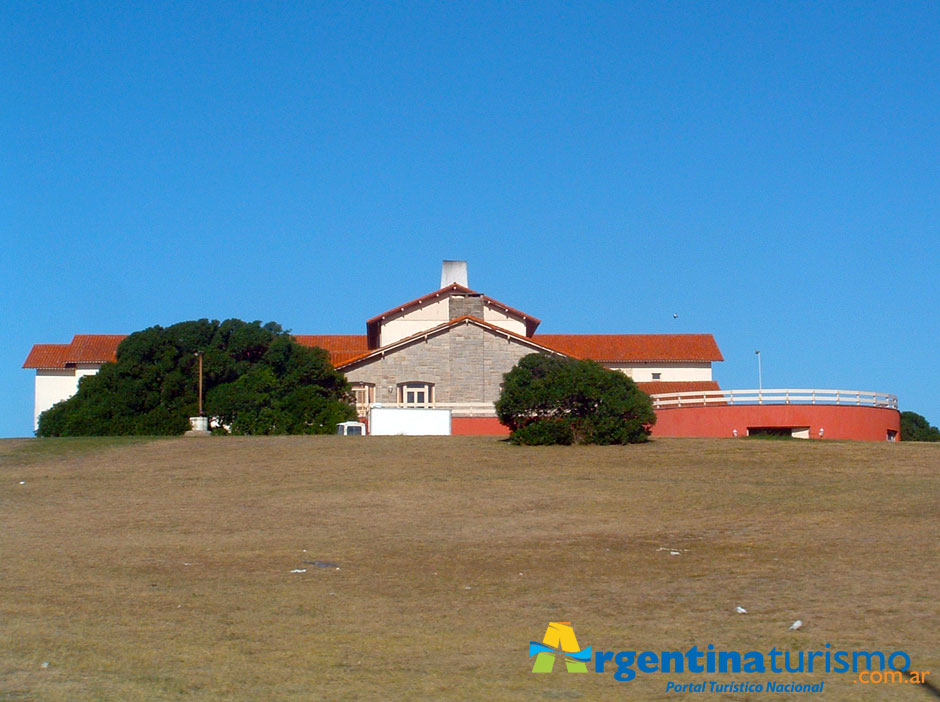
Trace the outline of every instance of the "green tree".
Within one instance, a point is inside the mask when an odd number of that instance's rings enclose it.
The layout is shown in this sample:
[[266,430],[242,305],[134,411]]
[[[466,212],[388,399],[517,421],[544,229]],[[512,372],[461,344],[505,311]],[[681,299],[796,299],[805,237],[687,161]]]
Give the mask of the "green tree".
[[940,430],[935,426],[931,426],[926,418],[921,415],[911,411],[901,412],[900,418],[901,436],[902,441],[920,441],[931,442],[940,441]]
[[205,410],[235,434],[333,433],[337,422],[355,418],[346,378],[331,367],[326,351],[301,347],[276,323],[244,322],[233,318],[222,322],[203,319],[164,327],[157,326],[129,335],[118,348],[116,362],[105,364],[96,375],[81,378],[77,394],[40,415],[38,436],[57,436],[140,434],[154,435],[181,434],[189,428],[189,418],[198,412],[197,382],[197,352],[203,355]]
[[593,361],[572,359],[540,354],[531,354],[522,358],[514,368],[504,376],[504,387],[496,406],[497,414],[501,422],[511,430],[511,441],[522,444],[626,444],[646,441],[656,419],[649,396],[642,392],[628,376],[605,368]]

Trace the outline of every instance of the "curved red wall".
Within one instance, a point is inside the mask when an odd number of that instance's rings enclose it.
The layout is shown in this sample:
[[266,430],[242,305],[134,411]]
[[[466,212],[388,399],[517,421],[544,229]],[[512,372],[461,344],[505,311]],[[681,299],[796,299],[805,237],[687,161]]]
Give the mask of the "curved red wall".
[[900,441],[900,414],[898,410],[874,407],[843,405],[785,405],[729,405],[675,408],[656,410],[657,422],[652,431],[652,436],[671,437],[732,437],[735,428],[739,437],[747,436],[747,427],[810,427],[810,438],[819,438],[819,429],[824,428],[823,439],[843,439],[873,441],[885,441],[889,430],[896,432],[895,437]]

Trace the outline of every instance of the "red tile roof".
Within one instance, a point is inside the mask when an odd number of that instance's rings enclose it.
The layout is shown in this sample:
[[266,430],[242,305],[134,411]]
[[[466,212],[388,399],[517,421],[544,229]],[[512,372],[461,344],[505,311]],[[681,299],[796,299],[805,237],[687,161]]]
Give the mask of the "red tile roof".
[[[68,344],[35,344],[22,367],[29,369],[44,369],[65,368],[67,364],[86,363],[95,364],[115,361],[117,348],[126,335],[112,334],[79,334]],[[309,347],[319,346],[329,352],[331,363],[337,365],[368,350],[365,335],[295,335],[295,339],[302,345]]]
[[23,368],[47,369],[61,368],[64,367],[70,344],[36,344],[32,348],[27,358],[24,363]]
[[127,335],[111,334],[79,334],[74,336],[70,345],[69,356],[69,362],[82,363],[102,363],[115,361],[118,346]]
[[40,344],[34,345],[22,368],[50,369],[55,368],[64,368],[67,364],[86,363],[98,363],[113,362],[116,358],[117,348],[126,335],[101,334],[92,335],[80,334],[74,336],[70,344]]
[[720,390],[719,384],[715,381],[655,381],[651,382],[637,382],[638,387],[646,393],[650,395],[662,393],[713,391]]
[[[539,346],[579,358],[591,358],[600,362],[675,362],[679,361],[694,362],[719,361],[723,359],[712,336],[705,334],[672,335],[538,335],[527,339]],[[117,348],[126,335],[106,334],[76,334],[70,344],[34,344],[22,368],[35,369],[63,368],[70,363],[102,363],[115,361]],[[319,346],[329,352],[331,363],[336,367],[369,353],[366,335],[293,335],[299,344],[309,347]],[[707,389],[699,387],[676,387],[675,390],[656,390],[662,392]],[[474,320],[501,332],[512,333],[481,320]]]
[[300,344],[306,347],[320,347],[329,352],[330,360],[333,366],[338,366],[355,357],[368,351],[367,337],[363,335],[294,335],[294,339]]
[[532,337],[533,341],[550,348],[578,358],[588,358],[602,363],[617,362],[707,362],[724,360],[712,334],[540,334]]
[[[347,365],[378,353],[466,321],[472,322],[518,339],[538,348],[579,358],[590,358],[599,362],[696,362],[719,361],[723,359],[711,334],[660,335],[539,335],[524,337],[472,316],[464,316],[409,336],[379,349],[370,349],[347,359],[339,365]],[[643,384],[652,387],[667,386],[672,389],[652,390],[646,392],[678,392],[720,389],[715,381],[692,381],[664,382],[660,381]]]

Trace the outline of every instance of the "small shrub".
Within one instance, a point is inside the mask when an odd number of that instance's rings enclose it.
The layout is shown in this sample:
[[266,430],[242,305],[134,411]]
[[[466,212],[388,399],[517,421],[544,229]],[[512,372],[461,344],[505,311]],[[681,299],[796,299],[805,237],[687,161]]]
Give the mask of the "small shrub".
[[902,441],[918,441],[933,442],[940,441],[940,430],[935,426],[931,426],[925,417],[917,413],[910,411],[905,411],[900,414],[901,437]]
[[625,374],[607,369],[595,362],[540,354],[531,354],[522,358],[514,368],[504,376],[504,389],[496,405],[497,414],[501,422],[511,430],[511,441],[521,444],[626,444],[646,441],[656,418],[650,398]]
[[523,445],[571,445],[574,438],[572,428],[568,423],[556,420],[544,419],[532,422],[523,426],[512,433],[510,439],[512,443]]

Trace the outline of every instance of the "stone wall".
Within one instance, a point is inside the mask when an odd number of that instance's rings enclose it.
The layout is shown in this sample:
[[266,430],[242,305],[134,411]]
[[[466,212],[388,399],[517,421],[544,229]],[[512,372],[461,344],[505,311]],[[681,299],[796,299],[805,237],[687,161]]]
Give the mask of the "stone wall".
[[375,384],[375,401],[381,403],[393,403],[397,401],[397,385],[404,382],[425,382],[434,384],[434,398],[437,403],[492,403],[499,397],[503,375],[511,369],[521,357],[533,352],[532,348],[497,332],[469,323],[454,326],[423,339],[418,339],[383,356],[378,356],[343,370],[349,381]]
[[464,316],[473,316],[479,319],[484,319],[484,307],[482,295],[460,295],[454,294],[449,297],[449,320],[457,319]]

